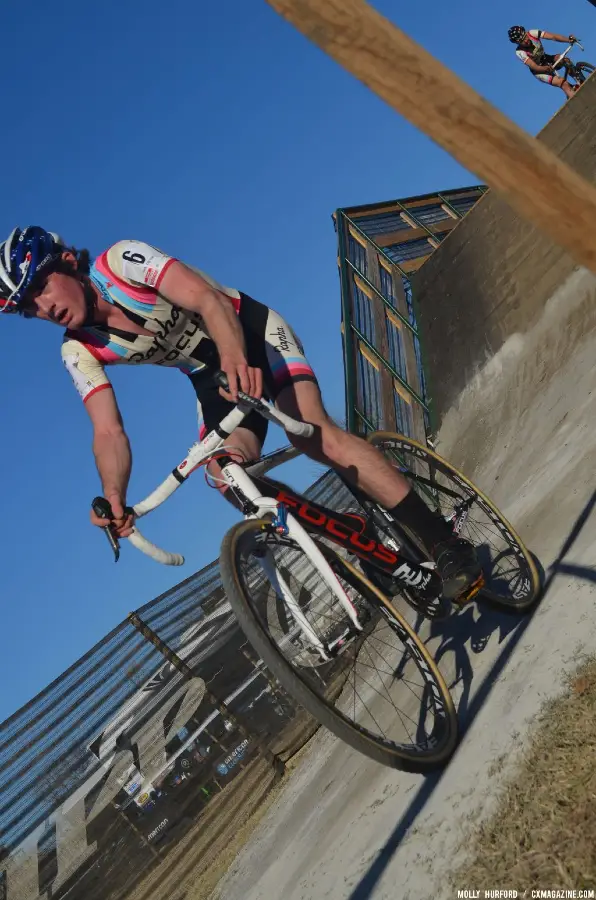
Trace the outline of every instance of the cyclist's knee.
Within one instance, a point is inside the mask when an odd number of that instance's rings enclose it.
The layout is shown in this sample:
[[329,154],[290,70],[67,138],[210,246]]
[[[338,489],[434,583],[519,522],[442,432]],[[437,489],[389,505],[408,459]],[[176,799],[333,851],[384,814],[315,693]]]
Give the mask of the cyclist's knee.
[[276,405],[280,411],[296,419],[309,422],[315,425],[321,425],[325,423],[328,417],[324,409],[319,387],[316,382],[306,381],[295,383],[283,389],[276,398]]
[[262,445],[262,441],[259,436],[249,429],[241,426],[234,430],[226,442],[225,446],[237,451],[244,461],[249,461],[256,460],[260,456]]
[[346,434],[323,410],[323,414],[318,421],[312,422],[315,427],[313,435],[309,438],[288,434],[291,444],[303,453],[316,459],[333,459]]
[[[220,452],[227,453],[237,462],[248,462],[258,459],[261,453],[262,443],[257,435],[248,429],[239,427],[230,435]],[[212,483],[226,499],[236,506],[234,495],[222,475],[221,467],[217,459],[213,459],[207,464],[206,468]]]

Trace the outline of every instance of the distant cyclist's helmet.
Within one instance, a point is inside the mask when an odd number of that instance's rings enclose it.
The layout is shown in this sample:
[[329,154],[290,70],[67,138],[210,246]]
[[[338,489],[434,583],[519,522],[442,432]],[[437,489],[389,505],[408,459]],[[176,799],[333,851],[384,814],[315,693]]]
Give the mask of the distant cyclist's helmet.
[[516,25],[508,29],[509,40],[513,43],[518,44],[522,42],[525,36],[526,32],[525,26]]
[[16,313],[25,291],[40,271],[52,265],[61,255],[64,249],[63,242],[57,234],[49,232],[38,226],[30,226],[22,230],[16,227],[5,242],[0,245],[0,313]]

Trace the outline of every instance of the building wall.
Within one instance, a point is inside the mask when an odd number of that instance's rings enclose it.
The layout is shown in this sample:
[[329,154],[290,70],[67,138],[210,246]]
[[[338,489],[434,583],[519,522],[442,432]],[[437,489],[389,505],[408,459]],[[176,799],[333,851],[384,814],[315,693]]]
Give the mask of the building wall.
[[[438,425],[481,365],[500,348],[511,334],[526,332],[540,315],[547,300],[575,268],[573,260],[539,231],[525,222],[496,195],[489,191],[450,234],[412,278],[419,325],[430,380],[432,408]],[[596,79],[590,79],[581,90],[545,127],[538,138],[592,183],[596,177]]]
[[339,263],[341,279],[348,429],[360,433],[381,429],[398,431],[421,440],[426,440],[429,424],[425,403],[425,385],[410,293],[410,274],[420,267],[464,214],[476,203],[485,188],[466,189],[340,210],[334,216],[339,242]]
[[348,208],[343,211],[394,262],[407,274],[416,271],[459,221],[475,204],[485,191],[484,185],[452,190],[370,205]]
[[400,271],[351,221],[340,214],[339,225],[343,236],[340,242],[340,265],[343,306],[342,330],[344,338],[347,418],[350,430],[361,433],[379,429],[404,431],[421,439],[425,437],[424,411],[416,400],[422,394],[408,313],[408,305]]

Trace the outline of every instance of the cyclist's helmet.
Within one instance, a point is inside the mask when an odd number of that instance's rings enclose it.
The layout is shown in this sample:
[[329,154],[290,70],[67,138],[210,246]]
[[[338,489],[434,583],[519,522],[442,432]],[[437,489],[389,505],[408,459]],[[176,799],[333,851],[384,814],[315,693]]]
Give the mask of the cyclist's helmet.
[[38,273],[53,264],[61,255],[64,250],[63,240],[56,234],[37,226],[30,226],[24,229],[15,228],[6,241],[0,244],[0,313],[16,313],[27,288]]
[[516,25],[509,28],[508,33],[509,40],[513,43],[517,44],[521,43],[526,33],[526,28],[520,25]]

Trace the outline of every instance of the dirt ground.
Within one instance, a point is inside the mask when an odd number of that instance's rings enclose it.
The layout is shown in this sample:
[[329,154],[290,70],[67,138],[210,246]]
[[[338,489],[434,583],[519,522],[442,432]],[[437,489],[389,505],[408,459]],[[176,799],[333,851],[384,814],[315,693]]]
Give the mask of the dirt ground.
[[270,764],[258,756],[234,781],[222,794],[211,803],[195,826],[153,867],[146,877],[129,896],[129,900],[153,900],[159,898],[170,900],[206,900],[227,868],[225,861],[231,853],[233,857],[241,845],[248,820],[257,823],[275,797],[276,777]]
[[304,741],[304,734],[311,731],[311,720],[307,716],[296,722],[296,727],[283,735],[284,752],[282,758],[290,752],[294,755],[287,761],[283,780],[276,776],[270,763],[257,756],[222,794],[212,801],[201,818],[173,848],[153,867],[146,877],[126,899],[129,900],[207,900],[259,823],[284,787],[286,781],[301,764],[302,757],[308,752],[308,743],[295,753],[295,745]]

